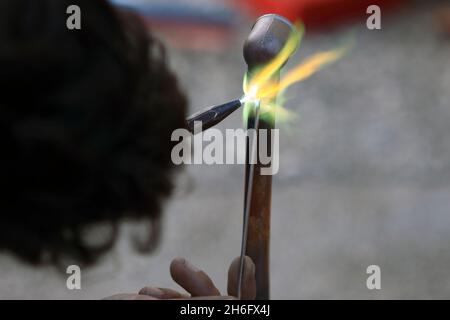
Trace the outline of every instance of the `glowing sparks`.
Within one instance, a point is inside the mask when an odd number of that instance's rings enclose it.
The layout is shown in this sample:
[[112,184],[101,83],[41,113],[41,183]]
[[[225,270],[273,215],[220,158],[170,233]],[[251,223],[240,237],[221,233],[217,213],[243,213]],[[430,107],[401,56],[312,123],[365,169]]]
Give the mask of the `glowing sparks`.
[[244,78],[244,91],[247,102],[244,108],[244,119],[246,120],[254,106],[251,101],[261,100],[261,115],[273,118],[275,115],[277,119],[282,121],[289,120],[293,114],[289,111],[283,108],[285,100],[283,96],[284,92],[292,85],[308,78],[314,74],[323,67],[342,58],[348,48],[341,48],[316,54],[308,58],[303,62],[296,66],[280,79],[278,75],[280,70],[292,54],[296,51],[299,46],[304,33],[303,25],[297,24],[296,29],[290,36],[286,44],[280,53],[269,63],[253,72],[251,76],[247,75]]

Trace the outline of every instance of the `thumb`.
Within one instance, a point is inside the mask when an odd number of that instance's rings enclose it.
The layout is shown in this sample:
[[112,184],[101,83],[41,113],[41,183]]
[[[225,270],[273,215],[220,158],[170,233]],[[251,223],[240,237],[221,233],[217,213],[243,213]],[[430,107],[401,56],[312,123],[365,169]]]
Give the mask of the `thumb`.
[[[256,287],[255,270],[255,266],[252,260],[247,256],[245,256],[243,261],[244,263],[244,271],[241,291],[241,300],[252,300],[256,298]],[[228,295],[238,297],[238,281],[239,277],[240,257],[236,257],[232,262],[229,269],[228,274]]]

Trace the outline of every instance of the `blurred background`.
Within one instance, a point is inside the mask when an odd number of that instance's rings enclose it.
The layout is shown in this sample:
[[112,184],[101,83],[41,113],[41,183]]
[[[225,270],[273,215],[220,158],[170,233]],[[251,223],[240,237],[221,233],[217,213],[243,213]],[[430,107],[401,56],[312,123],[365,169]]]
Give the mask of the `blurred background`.
[[[288,128],[280,126],[280,172],[274,177],[271,240],[271,290],[273,299],[450,298],[450,138],[450,18],[448,1],[249,0],[245,1],[195,0],[148,1],[116,0],[117,5],[130,6],[141,13],[151,29],[167,44],[171,64],[189,97],[191,112],[242,96],[242,76],[247,68],[242,57],[242,46],[256,17],[264,13],[274,12],[305,21],[307,32],[301,48],[288,66],[292,66],[313,53],[334,48],[350,37],[354,39],[355,46],[343,59],[325,68],[308,80],[292,87],[287,93],[287,108],[299,115],[299,119]],[[177,190],[165,209],[164,229],[160,248],[151,255],[142,256],[135,253],[128,239],[132,226],[124,225],[121,240],[114,250],[95,267],[82,271],[82,290],[68,291],[65,285],[66,277],[52,268],[35,269],[21,264],[10,256],[0,256],[0,298],[77,299],[96,299],[120,292],[135,292],[144,285],[155,285],[177,289],[170,279],[169,263],[176,256],[183,256],[208,272],[224,292],[229,262],[240,253],[243,194],[243,167],[238,165],[206,166],[186,166],[177,179]],[[367,30],[365,9],[371,4],[379,4],[382,9],[382,30]],[[381,290],[368,290],[366,268],[373,263],[381,267]],[[221,129],[242,127],[242,115],[238,112],[220,125]]]

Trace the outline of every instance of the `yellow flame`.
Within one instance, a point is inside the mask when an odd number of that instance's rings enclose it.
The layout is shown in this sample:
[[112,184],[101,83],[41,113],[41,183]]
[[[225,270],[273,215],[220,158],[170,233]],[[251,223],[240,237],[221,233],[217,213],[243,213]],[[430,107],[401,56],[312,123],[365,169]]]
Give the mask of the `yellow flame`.
[[[249,101],[261,100],[261,115],[272,117],[276,116],[280,121],[292,119],[293,113],[283,108],[284,102],[283,93],[292,85],[308,78],[326,65],[336,61],[343,57],[348,48],[340,48],[316,54],[308,58],[303,62],[296,66],[280,79],[278,79],[278,74],[280,70],[289,58],[296,50],[299,46],[304,33],[304,29],[302,25],[298,23],[294,32],[292,32],[286,44],[282,50],[271,62],[255,71],[253,71],[251,76],[246,75],[244,78],[244,92]],[[246,119],[253,108],[254,104],[250,102],[245,104],[244,113],[244,119]]]
[[256,87],[260,88],[258,91],[258,97],[263,98],[272,98],[285,90],[294,83],[302,81],[306,79],[314,74],[321,68],[325,65],[333,62],[341,58],[345,52],[345,49],[337,49],[330,51],[316,54],[311,57],[309,57],[306,61],[299,65],[289,72],[286,76],[282,78],[279,84],[267,82],[262,84]]

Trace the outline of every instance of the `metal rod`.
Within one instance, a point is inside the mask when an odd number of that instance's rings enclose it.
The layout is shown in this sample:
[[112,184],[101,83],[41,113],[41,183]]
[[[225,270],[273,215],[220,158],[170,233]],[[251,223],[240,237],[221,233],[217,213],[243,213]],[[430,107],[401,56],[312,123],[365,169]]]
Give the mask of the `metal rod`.
[[[255,107],[254,127],[254,131],[255,135],[252,141],[251,155],[246,154],[247,161],[250,165],[249,174],[249,181],[248,188],[246,192],[244,204],[244,215],[243,230],[241,246],[241,250],[239,270],[238,287],[238,299],[241,299],[242,295],[242,287],[244,272],[244,265],[245,261],[244,258],[246,253],[247,247],[247,239],[249,215],[250,201],[251,201],[255,162],[256,162],[257,153],[257,146],[258,140],[257,136],[258,132],[260,110],[258,101]],[[247,146],[248,144],[248,138],[247,136]]]

